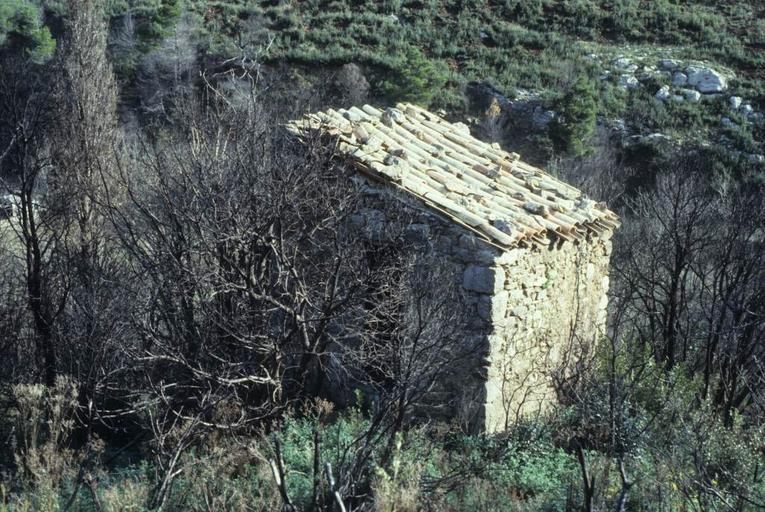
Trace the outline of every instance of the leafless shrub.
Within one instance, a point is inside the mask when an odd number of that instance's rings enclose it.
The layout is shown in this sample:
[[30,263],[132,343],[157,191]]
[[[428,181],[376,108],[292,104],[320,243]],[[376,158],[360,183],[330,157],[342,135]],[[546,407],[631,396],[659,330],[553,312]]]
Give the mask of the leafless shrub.
[[47,388],[40,384],[19,384],[14,386],[12,390],[16,406],[16,448],[15,461],[24,476],[24,481],[35,489],[55,495],[56,489],[64,478],[73,478],[77,462],[74,453],[68,447],[70,436],[75,425],[75,413],[77,406],[77,389],[69,379],[59,378],[54,388]]
[[490,142],[502,142],[505,136],[508,119],[507,113],[503,110],[500,104],[496,98],[492,97],[489,106],[485,111],[480,126],[482,132],[485,138]]
[[370,86],[363,73],[362,69],[356,64],[349,63],[342,66],[335,77],[335,84],[338,90],[340,97],[340,102],[345,105],[362,105],[367,102],[369,94]]
[[599,126],[592,143],[596,149],[588,155],[577,157],[560,157],[553,160],[548,167],[548,171],[580,189],[588,196],[597,200],[606,202],[612,208],[618,207],[624,198],[626,190],[626,184],[635,172],[622,162],[620,152],[611,139],[606,128]]
[[196,47],[193,37],[199,30],[196,19],[187,13],[181,16],[170,36],[163,39],[161,45],[145,54],[140,60],[137,81],[137,86],[143,110],[148,114],[166,117],[171,100],[191,94],[195,83],[199,78],[199,70]]

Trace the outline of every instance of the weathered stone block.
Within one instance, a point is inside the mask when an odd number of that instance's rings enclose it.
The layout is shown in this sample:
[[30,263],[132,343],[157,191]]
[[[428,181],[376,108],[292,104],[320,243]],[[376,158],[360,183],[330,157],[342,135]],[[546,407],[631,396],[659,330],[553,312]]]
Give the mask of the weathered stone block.
[[499,291],[503,286],[505,278],[504,270],[500,267],[490,267],[471,265],[468,266],[463,274],[463,287],[468,290],[474,291],[480,293],[491,294]]
[[522,278],[522,283],[525,287],[530,288],[537,288],[543,286],[547,280],[546,276],[543,273],[541,274],[530,273]]
[[406,227],[405,234],[407,241],[414,243],[424,243],[428,240],[430,233],[430,229],[429,225],[425,224],[411,224]]
[[522,254],[524,250],[516,248],[507,251],[498,256],[496,260],[497,265],[507,266],[514,265],[518,261]]
[[452,257],[457,261],[487,266],[492,264],[495,258],[491,252],[483,250],[476,251],[467,249],[462,247],[454,247],[452,250]]
[[478,303],[478,315],[483,319],[490,322],[496,326],[500,326],[504,323],[508,304],[508,293],[504,291],[500,291],[492,295],[481,297]]

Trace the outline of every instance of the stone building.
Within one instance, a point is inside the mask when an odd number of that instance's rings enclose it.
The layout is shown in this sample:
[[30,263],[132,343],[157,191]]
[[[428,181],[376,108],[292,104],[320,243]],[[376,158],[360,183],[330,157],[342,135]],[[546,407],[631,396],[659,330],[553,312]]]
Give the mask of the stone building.
[[450,122],[409,103],[382,111],[370,106],[314,113],[288,125],[292,131],[317,130],[336,143],[369,192],[364,211],[359,212],[359,224],[369,229],[384,224],[393,212],[382,210],[375,198],[383,194],[397,199],[396,203],[411,213],[409,232],[426,240],[453,277],[469,309],[463,329],[465,344],[481,348],[477,355],[454,367],[450,375],[431,392],[423,409],[437,416],[456,418],[472,430],[501,431],[520,416],[541,411],[555,399],[553,381],[569,372],[584,348],[596,342],[605,329],[611,236],[619,221],[604,205],[585,198],[579,190],[520,160],[519,156],[472,137],[466,125]]

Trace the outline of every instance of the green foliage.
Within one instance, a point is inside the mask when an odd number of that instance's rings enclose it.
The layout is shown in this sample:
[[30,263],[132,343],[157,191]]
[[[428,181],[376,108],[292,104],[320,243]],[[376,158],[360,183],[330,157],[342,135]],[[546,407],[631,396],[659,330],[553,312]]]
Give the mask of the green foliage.
[[380,82],[380,89],[383,94],[394,101],[407,101],[426,106],[431,105],[435,96],[442,90],[447,81],[447,72],[442,64],[427,59],[423,53],[415,47],[410,46],[405,49],[403,54],[394,57],[390,74]]
[[[538,423],[522,423],[503,436],[468,436],[457,433],[437,434],[416,428],[398,437],[389,465],[381,467],[377,449],[364,469],[377,510],[485,510],[510,511],[564,510],[581,501],[578,459],[559,441],[561,420],[555,416]],[[721,509],[728,493],[747,495],[755,502],[765,497],[765,482],[760,474],[761,448],[765,442],[765,429],[747,424],[744,417],[736,416],[731,426],[724,426],[710,408],[687,410],[687,399],[695,393],[695,383],[682,375],[684,369],[663,377],[661,368],[648,369],[629,407],[654,421],[641,420],[640,429],[647,436],[641,445],[630,448],[625,457],[628,471],[637,477],[629,501],[633,510]],[[213,436],[205,444],[185,454],[181,462],[184,467],[165,509],[171,511],[278,509],[281,501],[267,462],[273,455],[273,438],[278,436],[282,443],[290,499],[303,510],[311,504],[314,430],[321,432],[321,461],[330,462],[338,475],[347,467],[358,441],[370,425],[368,418],[357,410],[349,410],[327,423],[315,415],[287,417],[281,427],[268,437],[236,438]],[[155,482],[155,469],[147,459],[136,463],[111,468],[97,467],[99,508],[103,510],[145,510]],[[0,485],[0,510],[58,510],[72,493],[72,473],[65,479],[19,493],[11,493]],[[613,460],[605,451],[587,450],[585,455],[592,472],[599,475],[599,493],[604,503],[613,503],[621,488]],[[81,486],[71,511],[96,510],[91,490]],[[618,358],[619,371],[629,373],[630,361]],[[656,396],[671,396],[671,401],[657,403]],[[748,512],[757,509],[744,503],[741,510]],[[607,424],[607,408],[599,421]],[[600,397],[606,403],[607,393]]]
[[[757,18],[757,7],[749,2],[728,3],[622,0],[570,0],[423,2],[361,0],[258,2],[239,0],[107,0],[106,9],[113,22],[114,45],[110,46],[117,70],[123,77],[132,78],[146,55],[174,35],[181,13],[194,23],[191,38],[199,56],[219,60],[245,56],[274,63],[292,62],[308,68],[339,66],[351,62],[363,65],[378,100],[406,100],[454,111],[465,109],[464,85],[473,80],[488,81],[509,97],[515,88],[536,90],[546,99],[559,98],[575,77],[586,73],[594,77],[599,70],[582,57],[594,51],[608,57],[612,43],[630,43],[637,52],[652,51],[649,44],[678,45],[677,58],[715,60],[740,70],[736,93],[754,101],[764,97],[762,82],[752,71],[765,66],[765,53],[756,51],[765,41],[765,24]],[[708,125],[719,125],[719,118],[712,122],[708,105],[658,107],[650,101],[655,90],[624,93],[609,79],[594,85],[600,114],[639,122],[642,115],[655,131],[677,132],[681,137],[703,135]],[[753,130],[735,137],[734,146],[750,152],[760,152],[762,135]],[[573,154],[583,150],[570,125],[554,136],[557,147],[571,147]],[[40,25],[40,32],[26,31],[36,41],[36,59],[52,50],[47,30]],[[119,29],[126,14],[131,14],[135,32],[127,45]],[[45,12],[64,15],[61,0],[43,0]],[[40,5],[32,0],[10,0],[2,6],[7,26],[9,6]],[[587,135],[588,125],[583,123],[580,135]]]
[[294,418],[287,418],[280,432],[273,435],[280,437],[283,444],[283,454],[286,466],[288,470],[287,479],[291,492],[291,496],[295,502],[304,506],[310,503],[312,488],[313,447],[314,429],[319,428],[321,433],[321,441],[322,461],[331,463],[336,470],[341,465],[348,449],[357,437],[364,433],[369,425],[368,419],[362,415],[358,410],[352,409],[330,425],[320,425],[318,419],[310,417]]
[[4,0],[0,5],[0,47],[8,44],[20,46],[31,61],[39,63],[43,62],[51,57],[55,49],[55,42],[48,27],[42,23],[42,12],[39,6],[29,0]]
[[588,144],[595,131],[597,111],[597,105],[593,83],[584,75],[580,75],[576,80],[557,105],[557,110],[561,116],[550,124],[550,135],[559,150],[566,151],[578,156],[586,154],[590,149]]
[[171,34],[183,8],[184,0],[113,0],[106,5],[106,16],[115,17],[123,16],[129,13],[134,19],[136,33],[141,43],[149,47]]

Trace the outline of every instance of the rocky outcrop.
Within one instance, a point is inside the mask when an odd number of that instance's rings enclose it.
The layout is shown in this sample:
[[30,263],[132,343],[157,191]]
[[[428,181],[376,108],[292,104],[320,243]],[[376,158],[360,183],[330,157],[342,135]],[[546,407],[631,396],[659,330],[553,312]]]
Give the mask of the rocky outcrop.
[[728,80],[723,74],[709,67],[695,66],[688,66],[685,70],[688,85],[696,89],[698,92],[703,94],[724,92],[728,87]]
[[467,93],[473,109],[485,113],[494,103],[506,118],[508,123],[519,129],[529,130],[537,132],[545,130],[548,124],[557,117],[557,113],[545,107],[539,93],[522,89],[516,89],[514,99],[511,99],[486,82],[470,82],[467,88]]
[[[705,103],[710,105],[701,107],[706,116],[717,112],[719,123],[704,133],[705,145],[713,145],[724,151],[731,157],[740,159],[754,165],[763,165],[765,159],[760,158],[763,148],[757,135],[765,122],[765,112],[758,110],[745,98],[735,94],[735,74],[721,65],[665,57],[661,58],[636,52],[628,56],[622,55],[615,59],[596,54],[585,55],[585,60],[599,69],[601,80],[606,80],[624,90],[634,90],[644,87],[650,87],[648,92],[653,95],[656,101],[668,104],[677,103]],[[622,120],[600,120],[610,126],[613,132],[625,146],[641,143],[682,145],[686,136],[681,131],[670,136],[660,133],[648,133],[645,126],[627,124]],[[742,142],[741,138],[732,133],[750,129],[755,136],[755,147]],[[675,115],[679,112],[671,108],[666,114]]]
[[[616,82],[619,87],[626,89],[636,89],[642,86],[647,80],[658,80],[671,87],[692,90],[701,95],[705,95],[722,93],[728,89],[730,77],[728,73],[705,64],[684,62],[679,60],[666,58],[651,62],[650,58],[646,56],[629,57],[621,56],[611,62],[610,69],[604,69],[600,79],[610,79],[613,74],[617,75]],[[697,102],[700,96],[685,93],[669,94],[663,92],[656,96],[664,101],[681,97],[686,100]],[[599,64],[601,60],[597,55],[593,54],[587,57],[588,61]]]

